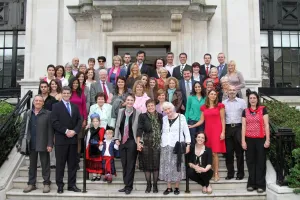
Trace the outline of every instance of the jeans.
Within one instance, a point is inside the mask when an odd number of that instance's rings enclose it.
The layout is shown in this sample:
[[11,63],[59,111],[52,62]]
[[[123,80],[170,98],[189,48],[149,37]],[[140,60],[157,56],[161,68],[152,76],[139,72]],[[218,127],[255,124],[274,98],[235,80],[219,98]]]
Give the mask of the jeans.
[[[194,145],[195,143],[195,137],[198,132],[203,131],[204,131],[204,122],[203,124],[197,127],[188,129],[190,130],[191,142],[191,144]],[[188,125],[193,125],[197,123],[199,121],[193,120],[188,119]]]

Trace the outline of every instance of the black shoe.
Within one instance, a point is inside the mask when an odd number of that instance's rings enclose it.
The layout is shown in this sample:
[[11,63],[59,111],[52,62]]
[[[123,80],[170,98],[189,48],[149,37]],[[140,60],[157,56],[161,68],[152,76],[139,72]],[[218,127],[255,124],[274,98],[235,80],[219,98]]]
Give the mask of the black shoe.
[[247,187],[247,191],[250,192],[254,191],[254,188],[252,187]]
[[96,178],[96,181],[100,181],[101,180],[101,176],[100,176]]
[[151,191],[151,187],[152,187],[151,183],[147,183],[147,187],[146,188],[145,193],[150,193]]
[[158,189],[157,184],[153,184],[153,193],[158,193]]
[[225,180],[229,180],[233,178],[232,176],[227,176],[225,179]]
[[97,177],[94,177],[90,180],[93,182],[97,180]]
[[243,180],[243,177],[236,177],[236,180]]
[[63,187],[61,186],[59,186],[57,190],[57,193],[60,194],[64,193]]
[[50,168],[51,169],[56,169],[56,166],[55,165],[51,165]]
[[175,188],[174,193],[175,195],[179,195],[180,193],[179,188]]
[[127,194],[128,196],[131,192],[131,190],[127,189],[125,191],[126,196]]
[[258,188],[257,191],[257,193],[261,193],[265,192],[265,190],[261,188]]
[[164,195],[168,195],[169,193],[173,192],[172,188],[167,188],[163,193]]
[[126,190],[125,186],[124,188],[118,190],[118,192],[125,192]]
[[82,191],[78,188],[77,188],[76,184],[75,186],[69,187],[68,186],[68,191],[79,192],[80,192]]
[[80,167],[78,163],[77,167],[77,171],[80,170]]

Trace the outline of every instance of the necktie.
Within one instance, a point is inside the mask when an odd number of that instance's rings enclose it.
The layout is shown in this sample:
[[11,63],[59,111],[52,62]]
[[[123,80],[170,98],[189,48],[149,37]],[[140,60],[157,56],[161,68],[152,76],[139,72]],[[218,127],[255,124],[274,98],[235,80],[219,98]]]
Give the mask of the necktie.
[[122,139],[122,144],[126,143],[127,139],[128,141],[129,135],[129,119],[131,115],[133,112],[133,111],[128,112],[128,111],[125,110],[125,115],[126,119],[125,117],[124,129],[124,133]]
[[105,82],[103,81],[102,83],[103,87],[103,91],[106,97],[106,102],[108,98],[108,96],[107,91],[105,86]]
[[208,77],[209,73],[208,68],[209,68],[207,65],[206,70],[206,74]]
[[70,116],[71,116],[71,114],[70,103],[66,103],[66,106]]
[[190,91],[191,93],[190,88],[190,83],[189,85],[190,81],[186,81],[186,97],[188,98],[190,95]]
[[180,72],[180,73],[182,77],[184,66],[185,65],[181,65]]
[[218,77],[220,78],[223,68],[223,65],[221,65],[219,66]]

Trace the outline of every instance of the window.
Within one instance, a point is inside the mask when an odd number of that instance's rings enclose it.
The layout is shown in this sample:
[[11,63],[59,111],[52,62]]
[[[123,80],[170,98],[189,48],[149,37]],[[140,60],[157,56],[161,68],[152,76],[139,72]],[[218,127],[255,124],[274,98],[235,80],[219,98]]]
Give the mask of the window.
[[24,65],[25,43],[25,31],[1,31],[0,34],[0,88],[6,88],[17,87],[17,81],[24,77]]
[[[284,87],[300,87],[300,31],[273,31],[272,38],[273,36],[273,41],[269,41],[267,32],[263,31],[261,33],[261,55],[263,87],[267,87],[272,86],[281,88]],[[274,55],[269,55],[270,51]],[[272,61],[268,58],[273,58]]]

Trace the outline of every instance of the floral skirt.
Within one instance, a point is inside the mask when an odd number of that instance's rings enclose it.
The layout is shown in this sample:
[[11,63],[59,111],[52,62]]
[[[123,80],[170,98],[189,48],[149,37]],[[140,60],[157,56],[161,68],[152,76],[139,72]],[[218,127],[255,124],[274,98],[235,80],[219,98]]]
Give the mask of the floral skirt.
[[173,151],[174,147],[167,146],[165,147],[161,147],[160,161],[159,178],[161,180],[169,182],[177,182],[181,180],[186,178],[186,174],[185,159],[183,154],[182,156],[182,160],[181,167],[179,172],[178,173],[176,164],[177,160],[177,155],[173,153]]

